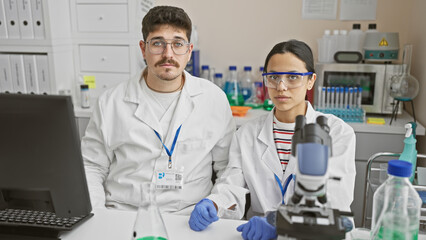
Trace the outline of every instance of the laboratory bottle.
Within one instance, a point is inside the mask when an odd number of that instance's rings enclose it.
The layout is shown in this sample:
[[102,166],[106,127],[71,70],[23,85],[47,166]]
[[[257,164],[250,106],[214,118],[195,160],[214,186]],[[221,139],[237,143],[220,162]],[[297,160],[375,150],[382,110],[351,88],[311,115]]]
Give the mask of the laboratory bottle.
[[140,185],[140,203],[137,214],[133,229],[133,240],[167,240],[168,236],[165,225],[158,207],[156,201],[155,184],[145,182]]
[[228,75],[227,79],[225,83],[224,90],[227,96],[229,102],[231,106],[243,106],[244,104],[244,100],[241,89],[240,85],[237,78],[237,67],[235,66],[230,66]]
[[241,85],[242,94],[243,94],[244,101],[248,100],[252,95],[253,91],[253,87],[254,83],[252,74],[252,70],[251,66],[245,66],[240,78],[239,77],[239,81]]
[[[246,84],[250,87],[250,93],[251,91],[250,97],[248,97],[245,101],[244,105],[247,106],[254,108],[254,109],[259,108],[263,106],[263,102],[258,96],[262,94],[260,93],[259,95],[258,90],[262,88],[261,82],[258,81],[260,80],[256,80],[257,77],[251,74],[251,70],[250,73],[250,74],[244,78],[242,79],[248,79],[249,76],[251,78],[251,82],[249,86],[246,82]],[[263,66],[261,69],[263,73]],[[244,93],[243,91],[243,95],[244,97]],[[246,73],[248,72],[246,71],[245,71]],[[260,82],[260,87],[259,85]]]
[[209,73],[208,80],[209,80],[214,83],[215,77],[215,67],[214,69],[213,67],[209,69]]
[[82,84],[81,86],[80,84],[81,106],[83,108],[89,108],[90,106],[90,101],[89,86],[86,84]]
[[223,74],[221,73],[215,73],[214,78],[214,83],[219,87],[222,89],[224,89]]
[[405,125],[405,129],[406,131],[405,135],[403,152],[401,154],[399,158],[401,160],[409,162],[412,164],[412,174],[410,177],[410,181],[412,184],[415,176],[415,171],[417,163],[417,156],[416,143],[417,141],[415,137],[416,123],[414,122],[410,122]]
[[201,67],[201,71],[200,78],[207,79],[209,79],[209,66],[207,65],[202,65]]
[[348,41],[348,34],[347,30],[341,30],[339,31],[338,40],[338,50],[336,51],[347,51]]
[[348,36],[349,43],[348,44],[348,50],[351,51],[356,51],[362,54],[363,52],[364,37],[364,33],[361,29],[361,24],[357,23],[354,23],[352,28],[353,29],[349,31]]
[[335,29],[334,31],[333,29],[333,35],[331,35],[330,40],[330,47],[329,52],[330,62],[334,62],[334,56],[336,52],[340,50],[339,39],[339,30]]
[[371,239],[377,240],[380,239],[408,239],[406,240],[418,239],[420,213],[422,201],[419,196],[419,195],[412,185],[409,180],[412,170],[412,164],[408,162],[399,160],[390,160],[388,163],[388,179],[381,185],[376,190],[373,197],[372,226],[370,234]]
[[325,30],[323,35],[322,38],[318,39],[318,50],[319,48],[318,55],[318,61],[321,62],[331,62],[333,61],[331,57],[330,56],[330,51],[332,47],[331,44],[331,31],[327,29],[328,30]]
[[262,66],[260,67],[259,67],[258,71],[255,75],[255,79],[256,93],[257,98],[259,99],[262,104],[265,99],[265,95],[263,85],[263,77],[262,75],[264,71],[264,67]]

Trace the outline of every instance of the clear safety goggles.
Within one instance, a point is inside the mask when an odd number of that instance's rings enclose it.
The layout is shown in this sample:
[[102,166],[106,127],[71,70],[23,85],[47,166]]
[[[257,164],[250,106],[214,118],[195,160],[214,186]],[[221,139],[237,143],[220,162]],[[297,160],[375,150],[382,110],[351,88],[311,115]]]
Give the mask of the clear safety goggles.
[[268,73],[264,73],[262,74],[264,82],[266,87],[271,88],[277,88],[280,82],[283,82],[287,89],[291,89],[300,87],[304,84],[303,83],[304,76],[307,76],[313,74],[313,72],[297,73],[299,72],[272,72]]
[[[190,43],[182,39],[156,39],[156,38],[150,40],[146,42],[149,52],[153,54],[162,54],[167,46],[169,43],[175,55],[182,55],[186,54],[189,50]],[[171,41],[172,42],[167,42],[167,41]]]

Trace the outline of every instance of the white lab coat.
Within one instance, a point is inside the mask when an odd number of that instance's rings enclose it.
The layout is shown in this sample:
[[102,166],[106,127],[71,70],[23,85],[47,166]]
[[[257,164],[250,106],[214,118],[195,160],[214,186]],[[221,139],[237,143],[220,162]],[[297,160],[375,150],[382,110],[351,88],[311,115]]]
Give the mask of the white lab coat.
[[[251,208],[248,215],[264,215],[271,211],[276,211],[282,200],[282,194],[273,174],[275,174],[284,182],[290,174],[295,173],[295,161],[290,161],[284,174],[278,156],[273,135],[273,110],[269,114],[262,116],[243,125],[234,136],[231,146],[228,166],[224,173],[215,185],[209,198],[215,202],[219,208],[218,215],[221,217],[239,219],[243,217],[245,204],[245,194],[249,192],[251,199]],[[352,128],[342,120],[333,115],[325,114],[315,111],[307,101],[306,123],[315,123],[317,116],[324,115],[328,118],[328,123],[332,140],[332,149],[333,155],[329,160],[329,177],[341,177],[341,181],[329,180],[327,184],[327,196],[332,208],[336,208],[345,211],[350,211],[350,206],[353,199],[355,179],[355,134]],[[294,181],[291,181],[284,198],[286,203],[293,193]],[[236,206],[234,210],[227,209],[235,204]]]
[[176,107],[167,136],[162,131],[161,126],[146,101],[148,96],[144,94],[139,83],[141,74],[108,90],[100,96],[93,113],[82,141],[82,151],[90,194],[93,207],[104,207],[128,210],[135,210],[140,202],[140,194],[139,183],[144,182],[155,182],[155,170],[163,170],[167,168],[168,156],[154,130],[159,133],[166,146],[170,149],[177,129],[182,124],[179,136],[172,157],[173,166],[179,168],[184,167],[183,190],[157,190],[157,202],[161,211],[182,214],[189,214],[192,210],[194,204],[210,194],[212,187],[212,165],[218,176],[222,174],[228,162],[229,146],[236,129],[228,101],[223,91],[215,85],[207,80],[195,77],[185,72],[186,80]]

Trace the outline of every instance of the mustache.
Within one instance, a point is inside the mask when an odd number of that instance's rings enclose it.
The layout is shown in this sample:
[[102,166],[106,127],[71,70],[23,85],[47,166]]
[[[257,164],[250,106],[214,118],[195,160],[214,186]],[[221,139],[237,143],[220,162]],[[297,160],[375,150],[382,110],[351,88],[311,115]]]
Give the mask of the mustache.
[[162,59],[156,63],[155,64],[154,66],[156,67],[163,64],[172,64],[176,67],[178,68],[180,67],[179,63],[175,61],[172,59],[162,58],[164,59]]

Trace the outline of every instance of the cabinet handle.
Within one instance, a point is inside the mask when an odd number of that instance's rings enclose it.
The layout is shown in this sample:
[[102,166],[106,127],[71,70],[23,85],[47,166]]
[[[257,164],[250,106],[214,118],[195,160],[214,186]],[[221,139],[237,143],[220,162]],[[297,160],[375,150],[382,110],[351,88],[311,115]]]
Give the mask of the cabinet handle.
[[106,61],[106,57],[101,57],[101,61],[103,62]]
[[102,15],[98,17],[98,20],[101,21],[103,20],[103,16]]

